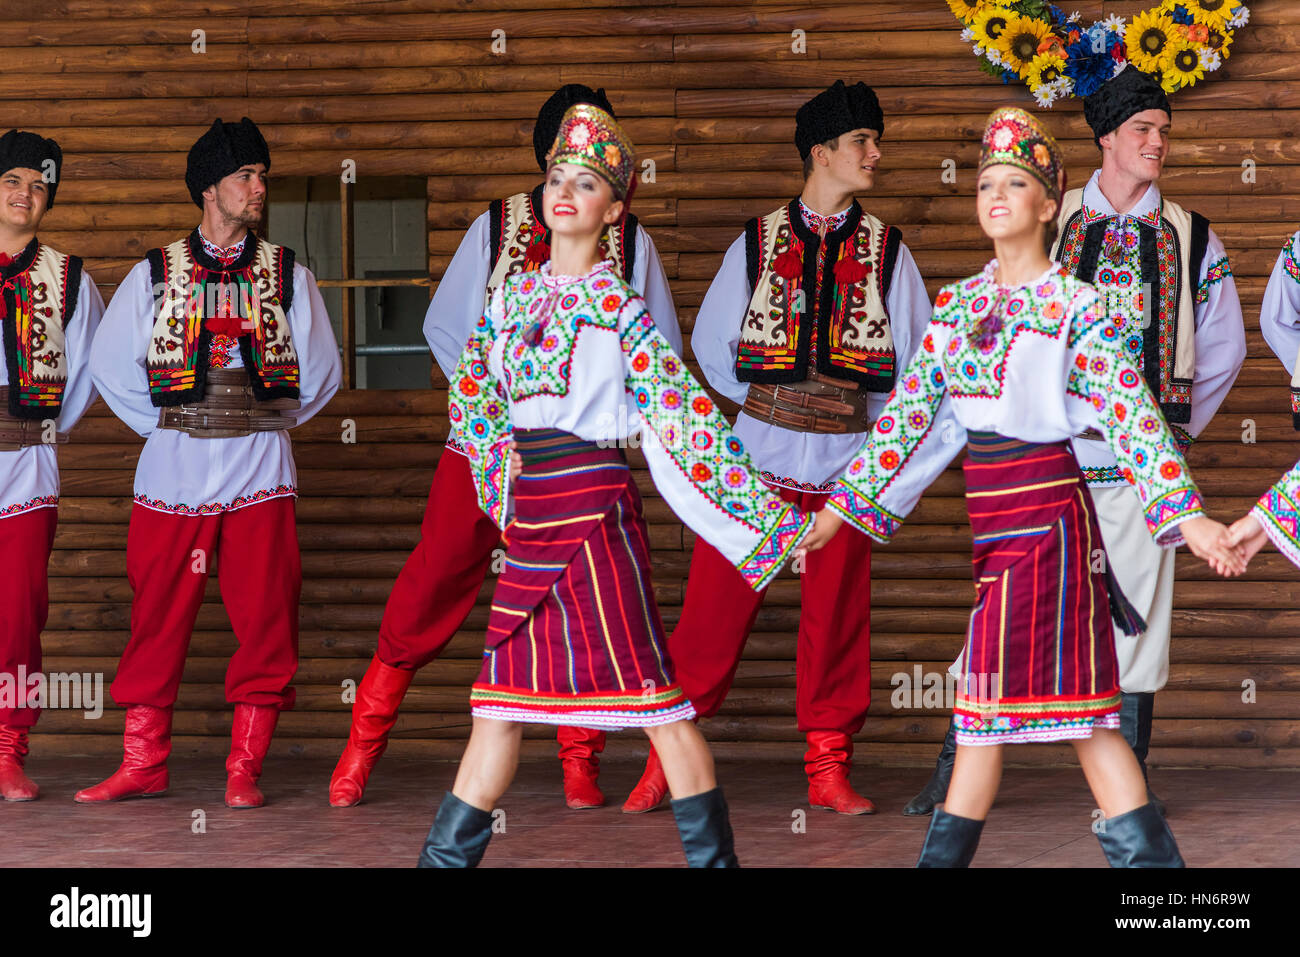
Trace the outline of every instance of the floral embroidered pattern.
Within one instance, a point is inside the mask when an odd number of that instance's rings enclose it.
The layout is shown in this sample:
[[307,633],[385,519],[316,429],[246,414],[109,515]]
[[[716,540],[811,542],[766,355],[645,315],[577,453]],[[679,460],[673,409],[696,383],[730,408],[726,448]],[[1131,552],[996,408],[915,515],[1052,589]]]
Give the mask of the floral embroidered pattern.
[[638,409],[668,457],[697,489],[730,517],[767,536],[786,519],[776,517],[793,509],[764,485],[741,440],[735,436],[709,396],[690,375],[684,363],[659,332],[643,306],[622,332],[621,343],[627,359],[627,387]]
[[274,488],[262,490],[246,495],[236,497],[228,503],[211,503],[195,506],[182,503],[169,503],[159,499],[151,499],[143,495],[137,495],[133,498],[135,503],[152,510],[184,515],[199,515],[214,514],[233,510],[274,498],[297,495],[297,487],[290,485],[280,485]]
[[0,518],[7,517],[17,514],[45,507],[57,506],[59,499],[57,495],[36,496],[25,502],[13,504],[0,508]]
[[1263,495],[1251,512],[1261,524],[1279,551],[1295,564],[1300,565],[1300,510],[1297,506],[1297,501],[1300,497],[1300,464],[1294,467]]
[[1233,275],[1227,256],[1223,256],[1209,265],[1205,278],[1198,288],[1195,300],[1197,305],[1208,301],[1211,287],[1222,282]]
[[[1009,289],[996,286],[991,265],[981,275],[941,289],[927,334],[858,455],[850,463],[841,480],[844,486],[828,503],[862,532],[884,542],[894,533],[911,503],[894,505],[887,494],[924,450],[926,485],[955,454],[955,434],[929,441],[939,421],[958,430],[967,419],[957,413],[976,404],[1025,401],[1031,396],[1004,396],[1008,368],[1020,354],[1011,347],[1026,333],[1057,343],[1069,368],[1066,386],[1067,404],[1080,400],[1088,407],[1081,417],[1071,413],[1069,428],[1090,427],[1100,431],[1119,461],[1119,473],[1135,487],[1145,506],[1149,529],[1158,542],[1172,545],[1182,538],[1173,526],[1201,510],[1201,502],[1176,441],[1146,383],[1129,359],[1120,333],[1101,310],[1094,288],[1063,272],[1049,273],[1034,284]],[[1034,415],[1021,411],[1019,422],[1029,425]],[[915,477],[906,490],[919,496]],[[1045,354],[1039,347],[1034,361],[1043,361]],[[995,332],[984,335],[992,319]]]

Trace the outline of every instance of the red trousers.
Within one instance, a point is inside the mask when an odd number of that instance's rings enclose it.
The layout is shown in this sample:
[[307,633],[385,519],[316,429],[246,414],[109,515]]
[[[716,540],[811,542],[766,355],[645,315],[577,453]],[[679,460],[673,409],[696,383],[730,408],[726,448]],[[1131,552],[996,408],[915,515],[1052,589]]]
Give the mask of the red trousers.
[[[796,715],[800,731],[838,731],[852,735],[862,728],[870,701],[870,538],[845,527],[823,549],[809,554],[801,578],[801,609],[796,652]],[[696,540],[681,618],[669,639],[668,647],[677,680],[702,717],[715,715],[730,689],[747,640],[766,593],[752,591],[733,565],[700,538]],[[777,489],[784,498],[807,512],[821,509],[826,495]]]
[[470,613],[489,568],[494,549],[501,545],[501,529],[479,508],[467,457],[444,448],[437,465],[422,523],[421,539],[400,572],[387,603],[379,631],[378,658],[391,667],[415,671],[437,658]]
[[117,704],[170,707],[175,702],[190,640],[214,558],[222,596],[238,645],[227,667],[225,686],[227,702],[292,708],[295,693],[290,684],[298,666],[298,613],[302,576],[293,497],[282,497],[227,512],[198,516],[174,515],[134,505],[131,516],[127,544],[127,571],[133,594],[131,635],[110,690]]
[[[20,666],[29,677],[41,671],[42,663],[40,635],[48,616],[48,584],[47,569],[57,522],[57,508],[36,509],[0,519],[0,672],[16,693],[24,698],[28,689],[17,686]],[[0,708],[0,725],[24,728],[33,727],[39,715],[39,708]]]

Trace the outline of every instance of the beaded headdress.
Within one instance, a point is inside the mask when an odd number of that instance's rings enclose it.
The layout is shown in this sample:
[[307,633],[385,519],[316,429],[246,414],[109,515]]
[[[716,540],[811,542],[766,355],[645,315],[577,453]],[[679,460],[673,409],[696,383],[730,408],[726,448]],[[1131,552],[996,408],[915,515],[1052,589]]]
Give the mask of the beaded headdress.
[[547,157],[549,163],[570,163],[582,166],[596,173],[609,182],[617,199],[626,198],[634,176],[635,154],[633,145],[615,118],[599,107],[588,103],[579,103],[570,107],[565,113],[555,140]]
[[1008,164],[1028,172],[1043,183],[1050,197],[1059,199],[1063,169],[1061,151],[1055,139],[1034,116],[1019,108],[1005,107],[993,112],[989,118],[983,138],[979,172],[990,166]]

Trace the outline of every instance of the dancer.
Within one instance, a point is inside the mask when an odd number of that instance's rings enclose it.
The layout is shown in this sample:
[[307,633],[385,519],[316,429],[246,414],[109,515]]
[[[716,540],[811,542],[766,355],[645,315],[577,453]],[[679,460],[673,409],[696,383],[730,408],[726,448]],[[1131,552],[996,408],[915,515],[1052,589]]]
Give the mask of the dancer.
[[[1148,383],[1184,453],[1212,419],[1235,380],[1245,357],[1244,327],[1237,292],[1224,248],[1205,218],[1162,196],[1157,183],[1168,154],[1172,108],[1158,81],[1130,66],[1085,100],[1085,115],[1101,152],[1102,164],[1083,189],[1066,192],[1059,215],[1055,257],[1069,273],[1094,285],[1102,295],[1107,314],[1114,318],[1129,358]],[[1175,569],[1174,550],[1158,548],[1147,534],[1139,505],[1108,442],[1088,433],[1072,443],[1091,494],[1114,576],[1147,624],[1141,635],[1115,634],[1121,689],[1121,731],[1134,749],[1145,780],[1155,695],[1168,681]],[[933,777],[904,813],[926,814],[944,798],[954,752],[954,728],[950,728]],[[1164,813],[1164,804],[1148,789],[1149,798]]]
[[979,223],[995,245],[996,258],[978,275],[941,289],[922,348],[902,375],[898,387],[806,543],[812,551],[843,521],[883,543],[889,540],[927,487],[966,443],[967,502],[974,535],[974,569],[977,597],[961,659],[955,712],[957,756],[945,807],[935,809],[918,867],[968,866],[999,784],[1003,744],[1071,740],[1106,821],[1097,836],[1110,863],[1117,867],[1182,867],[1175,841],[1159,811],[1148,800],[1137,758],[1119,733],[1120,691],[1110,610],[1131,634],[1143,625],[1113,576],[1097,569],[1093,553],[1103,545],[1089,491],[1067,443],[1087,428],[1096,429],[1113,449],[1141,504],[1147,533],[1163,548],[1185,542],[1222,574],[1244,571],[1243,555],[1228,544],[1226,528],[1204,516],[1200,495],[1154,397],[1130,358],[1095,289],[1048,259],[1047,225],[1056,219],[1063,173],[1058,145],[1031,115],[1015,108],[994,111],[984,134],[977,189]]
[[[495,525],[478,507],[464,450],[450,437],[434,474],[419,543],[399,574],[385,609],[376,652],[357,691],[349,740],[330,781],[330,803],[339,808],[360,803],[369,775],[385,749],[399,706],[416,672],[439,655],[470,613],[501,537]],[[551,239],[539,184],[534,190],[495,201],[470,227],[437,287],[425,318],[425,335],[442,372],[451,382],[462,350],[492,294],[508,276],[538,268],[549,259]],[[643,296],[656,325],[679,355],[682,343],[671,294],[657,252],[647,233],[631,213],[609,226],[601,238],[601,254],[613,260],[615,272]],[[567,806],[574,809],[602,806],[605,800],[597,785],[598,755],[605,745],[603,731],[561,725],[557,730]],[[614,115],[603,91],[572,83],[557,90],[540,109],[533,132],[534,152],[542,174],[565,109],[577,103],[591,103]]]
[[146,440],[138,462],[127,546],[127,571],[133,592],[131,634],[110,689],[114,701],[126,708],[123,763],[109,779],[75,795],[80,804],[159,795],[167,790],[172,711],[210,567],[215,562],[227,613],[239,645],[226,670],[226,699],[235,705],[225,801],[230,808],[260,807],[265,801],[257,783],[279,714],[294,704],[291,682],[298,665],[298,608],[302,572],[295,525],[296,470],[287,430],[318,413],[339,388],[342,365],[328,315],[310,270],[295,262],[294,253],[249,232],[263,219],[270,155],[257,125],[244,117],[239,123],[214,122],[189,151],[185,182],[203,219],[193,232],[134,265],[114,295],[92,347],[91,374],[112,411]]
[[87,367],[91,340],[105,306],[81,259],[56,251],[36,238],[42,219],[53,204],[62,167],[62,154],[57,142],[29,132],[10,130],[0,137],[0,307],[4,360],[0,365],[0,681],[8,686],[10,702],[0,704],[0,799],[27,802],[38,798],[39,788],[24,772],[29,730],[40,716],[39,701],[30,698],[29,679],[37,679],[42,667],[40,636],[48,615],[47,568],[55,532],[60,484],[56,449],[97,396]]
[[[1291,407],[1294,427],[1300,431],[1300,327],[1300,230],[1289,238],[1279,255],[1265,291],[1260,313],[1260,326],[1266,342],[1291,375]],[[1271,539],[1279,552],[1300,566],[1300,462],[1263,494],[1249,513],[1232,526],[1232,539],[1250,559]]]
[[[839,80],[797,111],[795,141],[804,162],[805,182],[801,195],[766,216],[751,220],[730,247],[697,315],[691,345],[713,389],[744,405],[734,424],[770,487],[805,511],[820,510],[838,475],[859,448],[902,367],[913,354],[929,315],[929,297],[900,232],[863,210],[856,197],[875,185],[885,119],[874,92],[862,82],[849,87]],[[870,701],[870,540],[860,536],[842,536],[825,553],[809,556],[801,575],[801,609],[796,651],[796,717],[807,742],[805,761],[810,805],[849,814],[874,813],[874,804],[852,788],[849,777],[854,735],[863,725]],[[713,716],[724,703],[765,594],[753,591],[711,544],[696,540],[683,610],[668,644],[680,682],[701,716]],[[667,794],[667,781],[653,749],[644,773],[622,809],[630,814],[653,810]]]
[[[445,796],[420,857],[420,866],[475,866],[491,838],[492,809],[515,775],[523,723],[567,723],[596,728],[643,727],[663,757],[687,861],[694,867],[736,865],[725,800],[716,784],[709,748],[690,719],[695,709],[674,680],[650,581],[647,534],[638,494],[619,446],[631,432],[642,436],[652,477],[670,504],[697,533],[709,537],[755,588],[764,586],[794,549],[812,520],[764,489],[744,448],[647,313],[643,302],[598,253],[600,235],[625,212],[636,163],[632,144],[610,114],[588,103],[568,109],[551,152],[543,202],[552,233],[552,259],[537,272],[510,277],[499,287],[470,339],[450,388],[449,416],[458,439],[467,449],[479,503],[508,536],[505,568],[494,591],[483,667],[471,691],[473,729],[452,790]],[[513,440],[518,446],[523,472],[511,490],[506,459]]]

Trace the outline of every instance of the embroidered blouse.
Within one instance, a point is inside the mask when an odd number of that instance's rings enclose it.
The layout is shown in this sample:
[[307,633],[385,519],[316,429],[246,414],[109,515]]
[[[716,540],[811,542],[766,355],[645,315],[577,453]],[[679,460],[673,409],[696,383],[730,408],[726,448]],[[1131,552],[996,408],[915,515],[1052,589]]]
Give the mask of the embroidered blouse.
[[[1235,282],[1222,241],[1211,229],[1200,275],[1192,287],[1195,291],[1195,368],[1191,393],[1191,420],[1174,431],[1184,452],[1210,423],[1238,375],[1246,355],[1244,324]],[[1115,261],[1102,260],[1092,283],[1101,294],[1136,369],[1142,373],[1144,327],[1149,320],[1144,314],[1143,286],[1157,279],[1142,276],[1141,253],[1135,221],[1158,226],[1162,205],[1161,193],[1153,182],[1128,214],[1119,215],[1099,187],[1099,171],[1094,173],[1083,190],[1083,222],[1109,221],[1107,247],[1114,236]],[[1126,483],[1120,462],[1105,442],[1095,439],[1081,439],[1074,443],[1075,454],[1091,487],[1118,487]]]
[[978,275],[942,288],[920,349],[901,377],[866,442],[840,479],[844,486],[828,501],[850,524],[879,541],[887,543],[925,489],[963,448],[967,430],[993,432],[1030,442],[1047,443],[1068,440],[1091,427],[1101,434],[1142,501],[1149,531],[1159,545],[1170,547],[1183,541],[1177,525],[1203,511],[1201,498],[1175,440],[1146,383],[1129,358],[1120,334],[1099,307],[1097,290],[1063,271],[1057,263],[1034,281],[1017,287],[1001,287],[995,282],[996,259]]
[[449,414],[454,439],[466,449],[481,507],[503,529],[509,521],[508,447],[514,428],[556,428],[590,441],[620,443],[636,433],[660,493],[683,521],[735,564],[754,589],[766,586],[804,536],[812,520],[764,487],[745,448],[654,322],[643,301],[604,261],[583,277],[552,276],[549,262],[539,270],[509,277],[496,293],[470,337],[450,385]]

